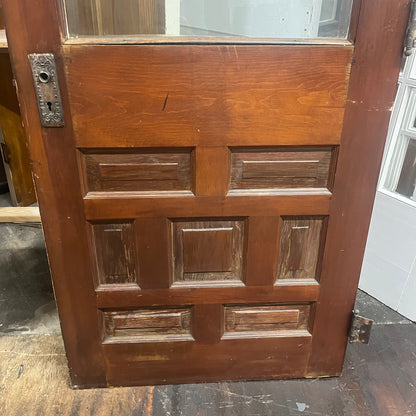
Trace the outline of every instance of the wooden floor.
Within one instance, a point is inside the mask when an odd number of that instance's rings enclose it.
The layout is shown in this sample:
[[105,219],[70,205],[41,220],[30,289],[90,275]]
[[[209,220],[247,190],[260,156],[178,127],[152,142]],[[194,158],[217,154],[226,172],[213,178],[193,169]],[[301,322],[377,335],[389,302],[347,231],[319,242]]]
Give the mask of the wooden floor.
[[59,415],[72,416],[128,416],[132,415],[179,416],[269,416],[301,415],[352,416],[416,415],[416,326],[369,296],[359,291],[356,306],[363,315],[376,320],[369,345],[349,344],[343,375],[339,378],[304,380],[221,383],[75,391],[70,388],[66,360],[58,323],[41,229],[39,225],[0,224],[0,416],[55,416]]

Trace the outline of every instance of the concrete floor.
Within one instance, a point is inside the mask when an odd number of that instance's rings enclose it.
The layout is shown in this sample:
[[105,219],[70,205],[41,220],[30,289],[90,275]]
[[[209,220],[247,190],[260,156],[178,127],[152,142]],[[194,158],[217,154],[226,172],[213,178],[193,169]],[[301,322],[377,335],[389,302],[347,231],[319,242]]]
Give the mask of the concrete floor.
[[31,224],[0,224],[0,404],[1,414],[6,416],[23,415],[171,415],[232,416],[279,415],[324,415],[328,416],[347,415],[416,415],[416,325],[362,292],[358,293],[356,306],[363,315],[376,320],[369,346],[355,344],[348,347],[343,377],[328,379],[225,383],[109,389],[94,389],[86,391],[72,391],[69,385],[68,372],[48,267],[41,225]]

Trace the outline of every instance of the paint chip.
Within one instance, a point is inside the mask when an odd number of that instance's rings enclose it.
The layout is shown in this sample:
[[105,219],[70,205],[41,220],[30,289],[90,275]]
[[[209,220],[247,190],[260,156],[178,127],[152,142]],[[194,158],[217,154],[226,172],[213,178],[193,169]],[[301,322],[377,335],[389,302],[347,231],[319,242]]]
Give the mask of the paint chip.
[[309,409],[309,405],[307,405],[304,403],[302,403],[296,402],[297,410],[300,412],[304,412],[308,407]]

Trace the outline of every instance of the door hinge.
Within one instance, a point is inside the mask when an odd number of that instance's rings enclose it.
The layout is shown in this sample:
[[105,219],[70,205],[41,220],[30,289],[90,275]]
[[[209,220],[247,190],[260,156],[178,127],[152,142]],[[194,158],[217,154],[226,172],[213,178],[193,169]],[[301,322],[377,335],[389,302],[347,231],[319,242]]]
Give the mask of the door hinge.
[[64,127],[64,118],[60,91],[54,55],[50,53],[44,53],[40,54],[35,53],[28,56],[32,71],[34,84],[37,98],[38,108],[42,127]]
[[350,329],[349,334],[349,343],[361,343],[368,344],[369,342],[373,320],[360,316],[358,310],[354,310],[352,316]]
[[416,0],[412,0],[410,6],[410,10],[408,23],[405,40],[404,49],[404,54],[405,56],[409,56],[412,54],[412,50],[415,45],[416,35]]

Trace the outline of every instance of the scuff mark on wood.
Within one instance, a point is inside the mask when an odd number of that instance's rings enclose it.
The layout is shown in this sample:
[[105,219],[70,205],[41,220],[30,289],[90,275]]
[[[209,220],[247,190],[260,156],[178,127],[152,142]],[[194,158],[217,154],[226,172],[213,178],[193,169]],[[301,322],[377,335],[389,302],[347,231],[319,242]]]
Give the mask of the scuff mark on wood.
[[19,367],[17,378],[19,379],[23,374],[24,372],[24,366],[22,363]]
[[165,111],[167,104],[167,103],[169,96],[169,92],[168,92],[164,101],[164,102],[163,106],[162,111]]

